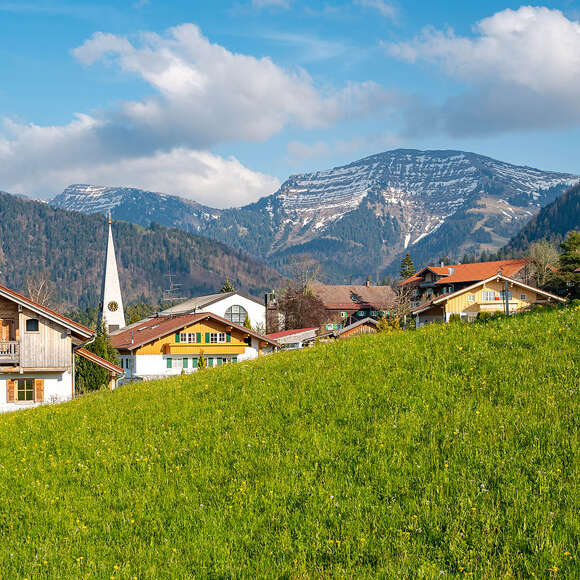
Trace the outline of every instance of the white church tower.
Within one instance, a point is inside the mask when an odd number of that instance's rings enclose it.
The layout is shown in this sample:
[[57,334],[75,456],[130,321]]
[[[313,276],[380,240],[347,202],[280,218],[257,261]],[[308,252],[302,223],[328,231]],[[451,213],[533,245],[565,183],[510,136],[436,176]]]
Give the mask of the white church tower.
[[102,321],[110,333],[125,326],[125,319],[116,259],[111,224],[111,219],[109,214],[108,227],[108,241],[105,266],[102,295]]

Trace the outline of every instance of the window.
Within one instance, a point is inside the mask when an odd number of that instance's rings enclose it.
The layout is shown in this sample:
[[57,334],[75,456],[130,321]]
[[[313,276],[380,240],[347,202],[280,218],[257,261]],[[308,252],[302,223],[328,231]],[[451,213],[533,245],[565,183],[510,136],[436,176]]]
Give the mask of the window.
[[495,291],[482,291],[482,300],[485,301],[494,301],[495,299]]
[[[505,292],[503,289],[500,293],[500,297],[502,301],[505,300]],[[512,300],[512,292],[510,291],[508,291],[508,300]]]
[[244,324],[247,315],[247,311],[243,307],[239,305],[233,305],[226,310],[225,314],[225,318],[230,321],[236,323],[240,324]]
[[356,313],[357,317],[361,317],[361,318],[366,316],[366,312],[362,310],[361,310]]
[[343,311],[342,313],[341,311],[341,318],[346,318],[347,316],[347,312]]
[[34,379],[29,378],[25,379],[17,379],[17,401],[34,401],[34,387],[35,383]]
[[167,358],[166,361],[166,365],[167,369],[172,369],[173,367],[173,359],[171,358]]
[[188,368],[188,360],[187,358],[183,358],[182,361],[182,368]]
[[475,295],[471,294],[469,295],[468,296],[468,302],[474,302],[475,300]]
[[520,294],[520,300],[525,300],[523,301],[527,300],[527,295],[525,293],[521,293],[523,294]]
[[31,318],[26,320],[26,332],[38,332],[39,330],[39,320],[35,318]]
[[226,333],[222,332],[218,332],[220,333],[209,333],[209,343],[225,343],[226,341]]
[[198,333],[188,332],[184,332],[179,334],[179,342],[184,343],[194,343],[201,342],[201,340],[198,341]]

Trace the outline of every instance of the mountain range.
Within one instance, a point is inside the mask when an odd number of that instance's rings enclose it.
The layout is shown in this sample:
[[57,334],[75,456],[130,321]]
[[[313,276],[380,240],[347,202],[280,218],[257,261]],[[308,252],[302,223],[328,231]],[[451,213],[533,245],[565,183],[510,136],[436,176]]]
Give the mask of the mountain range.
[[[52,303],[61,309],[84,310],[99,305],[107,236],[107,224],[101,215],[91,215],[54,208],[43,202],[27,200],[4,192],[0,193],[0,282],[23,293],[28,293],[28,285],[35,287],[43,280],[54,289]],[[114,222],[113,227],[121,285],[125,304],[141,301],[156,303],[165,297],[184,298],[217,292],[227,276],[239,291],[261,298],[264,292],[282,284],[283,280],[277,272],[240,251],[201,236],[154,224],[148,228],[125,222]],[[164,291],[172,287],[176,290],[169,297]]]
[[50,202],[56,207],[88,213],[111,213],[114,218],[148,226],[152,221],[198,233],[243,251],[283,271],[293,254],[313,254],[321,263],[328,280],[336,282],[396,271],[402,255],[409,251],[417,264],[431,263],[444,256],[456,261],[466,254],[476,255],[483,251],[494,252],[504,246],[543,207],[580,180],[580,176],[513,165],[473,153],[458,151],[424,151],[399,149],[374,155],[344,166],[328,170],[291,176],[275,193],[241,208],[215,209],[178,197],[127,187],[99,187],[91,185],[72,185]]

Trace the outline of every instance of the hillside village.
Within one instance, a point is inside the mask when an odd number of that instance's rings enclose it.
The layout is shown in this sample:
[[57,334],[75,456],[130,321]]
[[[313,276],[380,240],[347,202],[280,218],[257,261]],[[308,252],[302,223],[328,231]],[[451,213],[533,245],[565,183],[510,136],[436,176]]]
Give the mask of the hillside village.
[[[5,389],[1,389],[0,410],[7,411],[69,400],[79,394],[75,384],[75,358],[80,357],[101,368],[108,378],[105,385],[89,385],[89,389],[104,386],[110,389],[135,381],[160,379],[254,359],[283,350],[299,349],[359,335],[419,328],[427,324],[457,321],[472,322],[499,314],[509,316],[543,306],[564,304],[577,283],[564,289],[559,294],[537,287],[538,269],[532,258],[525,258],[422,267],[416,272],[409,255],[402,262],[401,279],[392,286],[374,284],[368,279],[364,285],[327,285],[316,280],[316,269],[307,264],[299,275],[300,280],[285,289],[266,293],[263,301],[239,294],[227,280],[220,292],[186,299],[134,322],[126,324],[112,225],[109,217],[107,246],[103,273],[100,324],[103,339],[110,344],[109,356],[91,352],[91,346],[99,333],[75,322],[7,288],[1,288],[3,337],[0,346],[0,361]],[[573,231],[569,238],[580,235]]]

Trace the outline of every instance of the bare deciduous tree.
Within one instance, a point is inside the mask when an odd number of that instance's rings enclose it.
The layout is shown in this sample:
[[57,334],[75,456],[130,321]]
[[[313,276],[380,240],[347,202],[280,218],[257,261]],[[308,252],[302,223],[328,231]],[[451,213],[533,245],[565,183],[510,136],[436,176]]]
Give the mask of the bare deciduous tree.
[[42,274],[34,277],[28,277],[26,281],[26,291],[29,298],[38,304],[49,307],[53,305],[55,294],[55,290],[53,282],[49,279],[47,275]]
[[289,272],[291,276],[302,289],[306,289],[312,283],[320,279],[321,271],[321,264],[310,254],[297,254],[290,259],[289,266]]
[[540,287],[544,286],[551,266],[553,266],[558,263],[559,254],[554,246],[545,240],[531,244],[529,251],[529,257],[531,258],[535,271],[537,283]]

